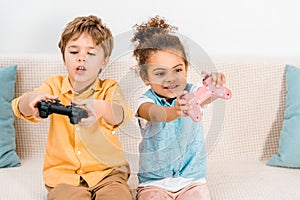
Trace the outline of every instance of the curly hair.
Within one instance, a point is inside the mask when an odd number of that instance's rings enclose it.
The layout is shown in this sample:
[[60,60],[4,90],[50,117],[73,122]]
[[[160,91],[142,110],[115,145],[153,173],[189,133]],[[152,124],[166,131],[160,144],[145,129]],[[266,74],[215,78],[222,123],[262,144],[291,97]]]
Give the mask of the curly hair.
[[61,38],[58,44],[58,46],[60,49],[63,56],[64,61],[65,59],[64,54],[66,46],[70,39],[74,39],[78,38],[81,34],[86,33],[91,36],[97,46],[99,45],[103,48],[105,56],[106,57],[110,56],[112,52],[113,46],[113,39],[112,34],[109,28],[108,28],[103,24],[101,19],[95,16],[92,15],[88,16],[77,17],[72,21],[67,24],[62,34],[61,33]]
[[137,61],[139,66],[139,72],[142,77],[145,77],[146,73],[146,69],[145,65],[146,65],[150,55],[155,52],[161,50],[173,51],[177,53],[181,56],[184,62],[187,67],[188,63],[186,53],[184,47],[179,38],[179,37],[174,34],[178,29],[178,28],[167,23],[165,19],[157,15],[157,16],[153,17],[147,22],[143,23],[139,25],[137,24],[132,28],[135,30],[133,38],[131,40],[135,47],[133,53],[133,54]]

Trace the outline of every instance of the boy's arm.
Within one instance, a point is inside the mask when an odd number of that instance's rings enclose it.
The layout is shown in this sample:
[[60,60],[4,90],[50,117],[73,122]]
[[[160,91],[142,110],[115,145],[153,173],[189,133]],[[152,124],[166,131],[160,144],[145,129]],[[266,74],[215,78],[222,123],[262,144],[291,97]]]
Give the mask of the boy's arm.
[[54,96],[50,94],[43,92],[28,92],[30,93],[26,93],[21,96],[17,98],[12,101],[12,108],[16,116],[21,117],[19,118],[29,119],[30,121],[29,117],[33,117],[32,121],[35,121],[40,119],[39,115],[38,110],[35,106],[39,101],[44,100],[56,99],[57,97]]
[[53,90],[52,86],[56,84],[55,81],[57,81],[57,77],[49,77],[44,83],[33,91],[24,93],[20,97],[16,98],[12,101],[12,108],[15,115],[20,118],[31,121],[36,122],[40,120],[41,119],[39,116],[38,109],[35,107],[38,102],[42,100],[49,100],[56,99],[59,97],[52,95],[51,96]]
[[41,92],[30,92],[32,93],[27,93],[21,96],[18,103],[18,108],[19,110],[25,117],[30,116],[39,117],[38,110],[36,107],[37,103],[41,101],[42,100],[48,100],[57,99],[57,97],[47,93]]
[[88,127],[93,124],[97,120],[101,118],[107,123],[114,126],[114,128],[118,128],[126,123],[130,120],[132,116],[132,112],[129,107],[125,99],[121,89],[115,80],[111,82],[108,82],[109,86],[106,90],[105,98],[100,100],[94,99],[87,99],[72,101],[78,105],[85,106],[89,116],[88,118],[84,118],[78,123],[82,126]]
[[121,124],[124,118],[124,112],[122,107],[120,104],[112,102],[107,102],[102,100],[99,100],[95,101],[95,114],[98,120],[101,117],[107,122],[113,125],[117,125]]

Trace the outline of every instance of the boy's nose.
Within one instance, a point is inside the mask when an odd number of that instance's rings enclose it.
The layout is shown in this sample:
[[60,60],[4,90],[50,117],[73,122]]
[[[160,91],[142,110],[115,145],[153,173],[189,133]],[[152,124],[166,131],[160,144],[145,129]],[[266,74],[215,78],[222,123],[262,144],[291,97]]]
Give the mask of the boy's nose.
[[86,60],[86,55],[82,54],[81,53],[78,57],[78,61],[80,61],[81,63],[81,61],[85,62]]
[[86,58],[80,57],[79,56],[78,61],[82,61],[85,62],[86,60]]

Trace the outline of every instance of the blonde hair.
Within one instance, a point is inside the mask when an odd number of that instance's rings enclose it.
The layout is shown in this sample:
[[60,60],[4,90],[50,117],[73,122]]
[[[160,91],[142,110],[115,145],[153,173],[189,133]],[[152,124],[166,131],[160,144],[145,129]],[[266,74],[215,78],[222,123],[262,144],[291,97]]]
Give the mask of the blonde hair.
[[91,36],[97,46],[99,45],[103,48],[105,56],[106,57],[110,56],[112,52],[113,46],[113,39],[112,34],[109,28],[108,28],[103,24],[101,19],[95,16],[92,15],[88,16],[77,17],[72,21],[67,24],[62,34],[61,33],[61,38],[58,44],[58,46],[60,49],[63,56],[64,61],[65,60],[64,55],[65,49],[67,44],[71,38],[75,37],[75,39],[79,37],[81,34],[86,33]]

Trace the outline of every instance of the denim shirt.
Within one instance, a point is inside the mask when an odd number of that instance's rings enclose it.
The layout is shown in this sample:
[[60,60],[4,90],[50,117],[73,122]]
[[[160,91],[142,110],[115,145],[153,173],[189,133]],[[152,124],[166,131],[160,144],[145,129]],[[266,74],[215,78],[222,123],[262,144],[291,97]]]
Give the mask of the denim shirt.
[[[170,122],[148,122],[144,128],[140,124],[140,128],[143,138],[139,146],[140,155],[139,166],[139,174],[138,172],[139,183],[167,178],[170,177],[176,177],[193,178],[197,179],[206,177],[206,171],[207,165],[204,141],[204,134],[202,122],[193,122],[190,117],[181,117]],[[176,98],[170,105],[164,98],[157,96],[153,90],[149,89],[143,96],[152,100],[156,104],[162,106],[174,106],[176,102]],[[185,90],[190,91],[192,85],[188,84]]]

